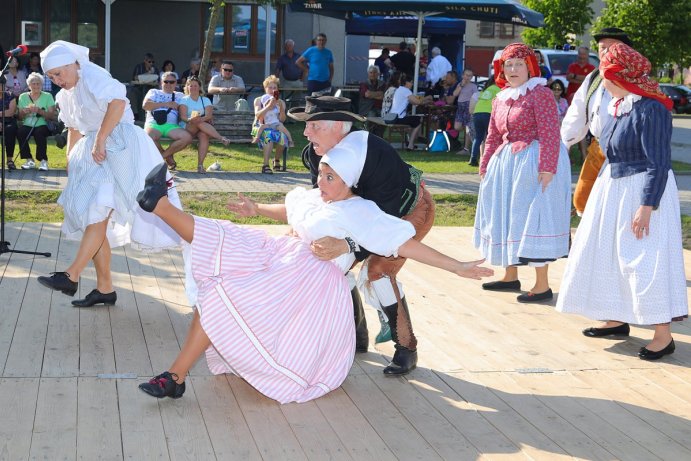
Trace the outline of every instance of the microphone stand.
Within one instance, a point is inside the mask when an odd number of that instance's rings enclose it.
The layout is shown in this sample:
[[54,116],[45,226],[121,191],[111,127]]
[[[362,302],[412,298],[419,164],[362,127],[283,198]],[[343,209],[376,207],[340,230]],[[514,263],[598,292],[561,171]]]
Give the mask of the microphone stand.
[[[3,139],[1,150],[1,154],[0,193],[0,255],[7,253],[11,253],[37,255],[48,257],[52,256],[50,252],[40,252],[13,250],[9,248],[9,242],[5,241],[5,179],[6,169],[5,134],[5,112],[6,108],[3,102],[3,109],[0,119],[3,129],[2,135]],[[4,98],[6,87],[6,81],[5,73],[13,56],[10,56],[6,64],[0,73],[0,97]]]

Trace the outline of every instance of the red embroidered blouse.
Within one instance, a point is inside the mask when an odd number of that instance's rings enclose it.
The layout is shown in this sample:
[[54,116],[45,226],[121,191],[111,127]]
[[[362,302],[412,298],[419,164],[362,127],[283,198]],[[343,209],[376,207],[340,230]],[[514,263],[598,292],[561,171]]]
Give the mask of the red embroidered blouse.
[[499,152],[506,144],[511,143],[511,153],[516,154],[527,148],[533,141],[537,140],[539,144],[539,172],[545,172],[556,173],[557,163],[560,147],[560,127],[557,106],[551,90],[540,85],[520,96],[515,100],[510,98],[505,101],[498,98],[494,99],[488,134],[486,140],[484,153],[480,165],[480,174],[485,174],[491,156]]

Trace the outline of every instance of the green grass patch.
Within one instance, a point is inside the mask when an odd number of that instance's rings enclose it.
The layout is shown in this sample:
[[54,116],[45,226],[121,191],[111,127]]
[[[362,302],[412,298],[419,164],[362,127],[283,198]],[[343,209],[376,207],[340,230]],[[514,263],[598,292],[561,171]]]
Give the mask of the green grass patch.
[[[6,191],[6,222],[61,222],[63,218],[62,208],[56,203],[60,191]],[[231,214],[227,209],[227,202],[237,199],[235,193],[220,192],[216,193],[206,192],[179,192],[185,211],[193,214],[215,219],[229,219],[238,224],[276,224],[275,221],[263,217],[239,218]],[[433,194],[436,206],[435,226],[451,226],[468,227],[473,226],[478,195],[470,194]],[[260,203],[284,203],[285,193],[249,193],[243,194]],[[681,215],[683,246],[691,251],[691,216]],[[574,215],[571,219],[571,228],[577,228],[580,222],[580,217]]]

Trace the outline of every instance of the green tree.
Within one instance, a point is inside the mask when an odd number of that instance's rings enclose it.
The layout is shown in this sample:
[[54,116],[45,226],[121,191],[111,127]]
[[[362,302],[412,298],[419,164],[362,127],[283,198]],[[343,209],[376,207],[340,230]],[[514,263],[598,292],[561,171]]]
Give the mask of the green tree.
[[591,0],[523,0],[523,4],[528,7],[543,14],[545,19],[545,27],[533,29],[527,28],[523,30],[522,37],[525,43],[534,47],[552,48],[567,43],[574,45],[580,44],[575,37],[583,34],[586,28],[591,22],[594,13],[590,6]]
[[676,63],[683,67],[691,66],[691,50],[689,46],[691,39],[690,21],[691,15],[691,0],[605,0],[605,7],[602,11],[601,16],[595,21],[594,30],[598,30],[604,27],[617,27],[625,30],[634,43],[635,48],[647,57],[655,68],[668,64]]

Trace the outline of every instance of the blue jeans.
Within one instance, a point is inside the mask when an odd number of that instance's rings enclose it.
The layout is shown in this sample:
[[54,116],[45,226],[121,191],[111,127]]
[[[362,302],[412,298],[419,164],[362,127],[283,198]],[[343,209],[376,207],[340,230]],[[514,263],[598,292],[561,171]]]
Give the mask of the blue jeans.
[[472,122],[474,126],[475,133],[475,137],[472,143],[470,162],[474,163],[479,162],[480,151],[480,147],[487,136],[491,113],[476,113],[472,115]]

